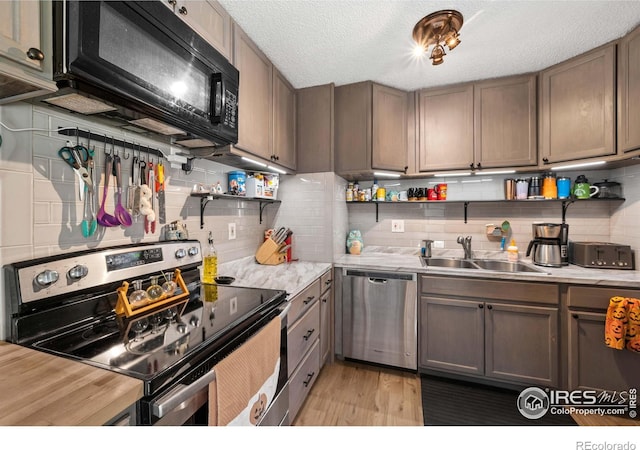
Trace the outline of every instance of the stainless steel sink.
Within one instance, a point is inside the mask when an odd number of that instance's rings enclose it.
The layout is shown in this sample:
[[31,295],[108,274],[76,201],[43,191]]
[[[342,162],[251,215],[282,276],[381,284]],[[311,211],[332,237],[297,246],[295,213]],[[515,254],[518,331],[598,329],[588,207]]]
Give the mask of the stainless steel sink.
[[544,273],[545,271],[534,266],[526,263],[505,261],[499,260],[473,260],[473,263],[478,266],[482,269],[495,271],[506,272],[527,272]]
[[531,264],[520,262],[512,262],[500,260],[467,259],[440,257],[433,257],[429,258],[420,256],[420,260],[424,268],[425,267],[456,268],[463,269],[484,270],[515,273],[521,272],[538,273],[546,273],[546,271]]
[[472,261],[456,258],[441,258],[435,257],[428,258],[424,257],[420,257],[422,262],[423,266],[428,267],[460,268],[469,269],[478,269],[479,267],[475,265]]

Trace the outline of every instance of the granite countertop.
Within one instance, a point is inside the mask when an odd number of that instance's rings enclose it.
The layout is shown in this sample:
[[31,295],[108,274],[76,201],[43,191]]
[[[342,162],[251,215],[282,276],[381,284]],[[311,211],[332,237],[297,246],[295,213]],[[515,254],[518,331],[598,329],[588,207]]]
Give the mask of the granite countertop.
[[[514,273],[485,270],[435,267],[423,267],[419,259],[419,249],[402,247],[379,247],[371,246],[365,248],[361,255],[342,255],[333,262],[336,267],[405,272],[446,275],[456,275],[479,278],[497,278],[506,280],[541,281],[560,283],[576,283],[588,285],[596,285],[640,288],[640,273],[636,270],[624,270],[585,268],[579,266],[571,265],[559,268],[537,267],[543,269],[546,273],[538,273],[524,272]],[[477,259],[491,259],[506,260],[506,252],[486,251],[474,251],[473,256]],[[462,250],[445,250],[433,249],[433,257],[463,257]],[[520,259],[524,262],[531,263],[531,259]]]
[[304,289],[332,267],[331,263],[296,261],[275,265],[264,265],[258,264],[253,256],[251,256],[218,265],[218,276],[232,276],[236,280],[231,284],[235,286],[256,287],[285,290],[291,298]]

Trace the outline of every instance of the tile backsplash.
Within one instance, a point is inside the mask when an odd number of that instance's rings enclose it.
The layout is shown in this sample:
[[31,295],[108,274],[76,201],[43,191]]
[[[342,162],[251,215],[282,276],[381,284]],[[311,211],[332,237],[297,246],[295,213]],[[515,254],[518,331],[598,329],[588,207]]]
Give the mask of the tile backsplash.
[[[510,222],[511,234],[523,253],[531,237],[531,223],[541,221],[559,223],[563,214],[560,202],[507,203],[478,201],[503,199],[503,176],[460,178],[434,178],[379,182],[390,191],[447,182],[449,200],[469,200],[468,221],[464,222],[464,202],[415,204],[410,202],[379,205],[379,219],[376,223],[375,204],[345,203],[346,181],[332,172],[282,176],[277,198],[283,202],[265,206],[260,224],[260,203],[243,200],[210,200],[204,209],[204,227],[200,230],[200,200],[189,195],[194,184],[210,185],[219,181],[226,187],[227,173],[235,168],[196,158],[191,173],[166,165],[166,221],[181,220],[186,224],[191,237],[206,245],[208,232],[212,231],[221,263],[253,255],[262,241],[264,229],[286,225],[293,230],[293,257],[301,260],[329,262],[345,252],[346,237],[350,229],[362,230],[365,246],[418,247],[422,238],[443,241],[445,249],[462,249],[455,239],[460,235],[472,236],[472,248],[480,250],[499,250],[500,239],[486,237],[486,224],[500,226],[505,219]],[[75,175],[56,154],[69,138],[54,131],[60,127],[78,127],[94,133],[158,148],[166,154],[171,151],[168,146],[132,133],[127,134],[82,117],[24,103],[0,106],[0,122],[15,131],[0,127],[0,265],[47,255],[127,243],[156,241],[162,238],[162,227],[158,226],[155,233],[145,234],[141,220],[130,227],[99,228],[94,236],[83,238],[80,228],[83,212]],[[619,169],[585,172],[592,183],[606,178],[622,183],[625,202],[575,202],[568,207],[566,216],[571,240],[607,241],[630,245],[636,250],[640,241],[640,230],[636,225],[640,220],[640,164]],[[103,172],[105,145],[98,137],[91,143],[96,149],[96,171]],[[6,301],[0,301],[0,339],[6,337],[4,326]],[[403,220],[405,232],[391,233],[391,220]],[[236,224],[236,240],[228,240],[228,225],[231,221]],[[106,211],[114,210],[113,188],[109,188]],[[123,160],[122,174],[129,174],[132,159]],[[574,180],[579,172],[562,174]],[[0,271],[0,293],[4,292],[2,275]]]

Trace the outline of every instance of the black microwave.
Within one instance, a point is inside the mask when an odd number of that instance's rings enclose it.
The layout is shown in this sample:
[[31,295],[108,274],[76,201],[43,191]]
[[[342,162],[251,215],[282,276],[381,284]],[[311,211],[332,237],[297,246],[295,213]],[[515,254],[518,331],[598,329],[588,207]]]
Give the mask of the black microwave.
[[54,77],[59,89],[57,93],[41,100],[58,107],[85,114],[102,116],[171,137],[172,142],[190,147],[222,146],[236,143],[238,138],[238,100],[239,72],[231,63],[160,1],[54,1],[53,11],[54,35]]

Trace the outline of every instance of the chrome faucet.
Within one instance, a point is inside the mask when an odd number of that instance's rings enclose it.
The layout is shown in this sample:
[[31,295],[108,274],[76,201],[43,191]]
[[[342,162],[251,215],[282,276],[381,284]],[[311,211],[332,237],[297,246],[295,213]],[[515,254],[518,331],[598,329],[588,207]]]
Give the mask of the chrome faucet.
[[426,257],[427,258],[431,258],[432,256],[432,245],[434,241],[432,240],[423,240],[422,243],[422,256]]
[[457,243],[461,244],[463,248],[464,252],[464,259],[472,259],[471,242],[472,237],[471,236],[467,236],[463,238],[462,236],[458,236],[457,241]]

